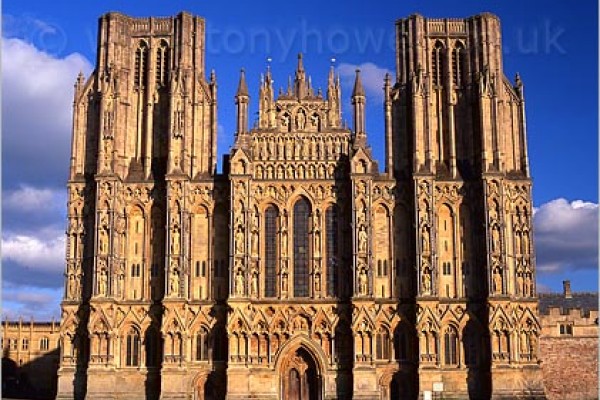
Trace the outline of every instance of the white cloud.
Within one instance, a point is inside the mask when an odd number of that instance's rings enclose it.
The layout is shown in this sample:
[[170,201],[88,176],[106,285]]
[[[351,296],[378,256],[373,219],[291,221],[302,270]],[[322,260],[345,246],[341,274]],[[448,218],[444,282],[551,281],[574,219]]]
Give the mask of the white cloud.
[[65,236],[63,232],[53,231],[40,231],[37,236],[31,235],[7,234],[2,240],[2,257],[3,261],[12,261],[21,266],[30,270],[36,270],[53,273],[58,273],[64,271],[65,259]]
[[49,208],[54,208],[61,197],[62,197],[64,190],[59,191],[45,188],[40,189],[27,185],[22,185],[17,189],[3,191],[3,206],[5,210],[13,210],[21,212],[34,212]]
[[346,63],[341,63],[337,68],[337,72],[339,73],[344,85],[348,88],[352,88],[355,81],[356,70],[359,69],[361,72],[361,78],[367,97],[367,101],[370,100],[377,103],[383,102],[383,93],[384,79],[387,72],[393,77],[392,71],[382,67],[380,67],[373,63],[368,62],[358,65]]
[[560,198],[544,204],[535,210],[534,220],[537,266],[540,272],[556,273],[570,270],[585,269],[598,269],[598,204],[577,200],[569,203],[566,199]]
[[80,70],[88,75],[93,67],[86,58],[75,52],[62,58],[56,57],[40,50],[26,41],[15,38],[2,38],[2,112],[4,180],[7,187],[22,182],[62,185],[67,177],[70,143],[73,94],[73,85]]

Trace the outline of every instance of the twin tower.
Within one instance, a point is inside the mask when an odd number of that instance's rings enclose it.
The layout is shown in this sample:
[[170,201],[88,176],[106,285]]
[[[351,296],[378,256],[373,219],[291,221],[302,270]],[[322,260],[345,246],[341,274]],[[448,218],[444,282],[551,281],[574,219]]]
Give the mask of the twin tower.
[[[168,18],[134,18],[111,12],[100,18],[96,68],[90,77],[76,79],[68,199],[67,254],[62,318],[58,399],[417,399],[428,391],[443,391],[445,398],[501,399],[525,395],[543,398],[538,352],[540,334],[532,236],[532,206],[522,81],[517,76],[513,82],[504,76],[499,18],[487,13],[464,19],[427,19],[417,15],[396,21],[396,75],[384,79],[383,132],[365,131],[366,96],[358,70],[352,94],[353,130],[341,122],[341,82],[331,69],[325,94],[312,88],[301,55],[288,88],[275,93],[269,69],[260,83],[258,122],[249,130],[249,93],[243,71],[235,98],[237,117],[235,140],[222,174],[216,173],[217,113],[217,79],[205,69],[204,19],[184,13]],[[383,173],[367,145],[367,135],[386,142]]]

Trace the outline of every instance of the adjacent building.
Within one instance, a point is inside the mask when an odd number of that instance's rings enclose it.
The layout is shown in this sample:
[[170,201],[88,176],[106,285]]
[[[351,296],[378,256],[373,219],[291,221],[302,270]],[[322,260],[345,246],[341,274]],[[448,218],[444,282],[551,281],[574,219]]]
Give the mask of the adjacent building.
[[598,293],[571,292],[570,281],[563,281],[564,289],[562,294],[554,293],[550,294],[544,293],[539,295],[540,311],[540,318],[542,326],[542,334],[540,338],[540,356],[543,361],[543,376],[548,400],[575,400],[598,399]]

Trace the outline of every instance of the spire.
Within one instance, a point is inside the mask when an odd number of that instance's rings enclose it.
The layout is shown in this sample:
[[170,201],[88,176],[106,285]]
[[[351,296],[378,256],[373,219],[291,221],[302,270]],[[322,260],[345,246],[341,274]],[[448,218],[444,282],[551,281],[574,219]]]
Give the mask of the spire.
[[242,68],[240,72],[240,78],[238,88],[235,97],[235,102],[237,110],[237,124],[236,135],[242,134],[247,132],[248,122],[248,109],[249,97],[248,90],[245,77],[245,70]]
[[360,71],[358,68],[356,71],[356,78],[352,95],[351,100],[354,110],[354,131],[355,135],[365,135],[365,99],[365,93],[360,76]]
[[303,58],[303,57],[302,53],[299,53],[298,56],[297,70],[297,74],[300,73],[304,73]]
[[246,83],[245,74],[245,70],[242,68],[240,72],[240,78],[238,87],[236,96],[248,96],[248,88]]
[[521,79],[520,75],[517,71],[515,78],[515,87],[517,94],[522,101],[523,99],[523,83]]
[[298,53],[298,60],[297,69],[295,75],[295,86],[294,84],[295,94],[298,99],[302,99],[306,96],[308,92],[308,88],[305,77],[305,73],[303,63],[303,58],[302,53]]
[[352,95],[353,97],[360,96],[365,97],[365,93],[360,76],[360,69],[356,69],[356,77],[353,91]]
[[82,70],[80,70],[80,71],[77,78],[77,82],[79,85],[83,85],[84,83],[85,78],[84,74]]
[[333,64],[330,68],[328,79],[328,88],[333,88],[335,83],[335,76],[334,71],[334,67]]

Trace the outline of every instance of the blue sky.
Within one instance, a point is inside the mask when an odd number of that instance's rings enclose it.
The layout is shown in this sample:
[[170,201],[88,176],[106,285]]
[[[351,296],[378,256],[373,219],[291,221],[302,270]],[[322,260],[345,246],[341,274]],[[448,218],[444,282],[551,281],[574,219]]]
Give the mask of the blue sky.
[[206,67],[217,71],[219,106],[219,155],[229,151],[235,122],[233,101],[240,68],[245,67],[251,96],[251,115],[255,112],[259,78],[270,58],[276,87],[285,86],[295,66],[297,52],[305,52],[305,65],[315,87],[325,87],[328,69],[333,64],[342,77],[345,119],[350,120],[349,96],[354,68],[361,67],[367,92],[367,128],[376,159],[383,160],[382,76],[394,70],[394,20],[417,12],[429,17],[462,17],[486,11],[496,13],[502,22],[505,73],[511,80],[518,71],[525,85],[530,160],[534,184],[535,225],[540,289],[560,291],[562,279],[571,279],[574,290],[597,290],[598,194],[598,13],[596,1],[584,0],[575,4],[562,1],[443,1],[319,2],[310,0],[299,3],[275,1],[232,2],[148,1],[103,1],[78,3],[59,1],[12,1],[3,3],[2,184],[3,312],[11,317],[20,314],[41,318],[58,317],[62,282],[67,177],[73,80],[81,69],[88,76],[95,62],[97,18],[106,11],[118,11],[136,16],[170,16],[184,9],[207,19]]

